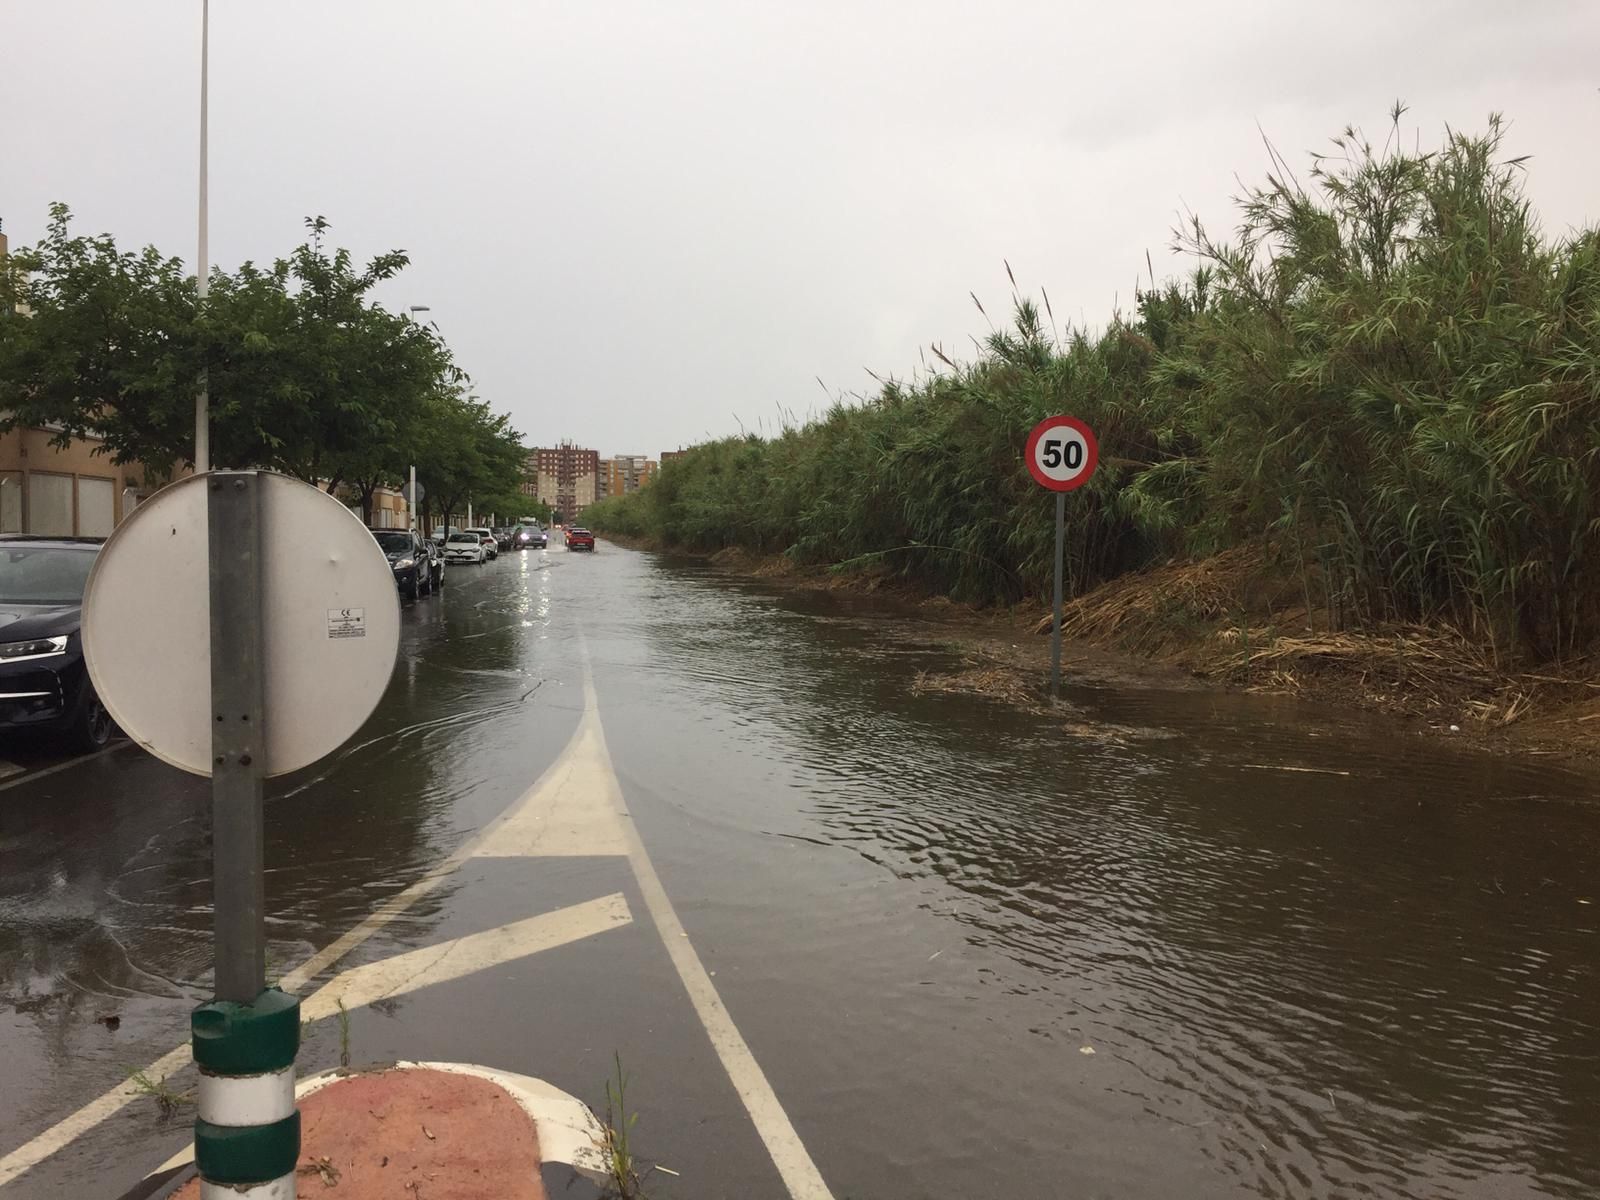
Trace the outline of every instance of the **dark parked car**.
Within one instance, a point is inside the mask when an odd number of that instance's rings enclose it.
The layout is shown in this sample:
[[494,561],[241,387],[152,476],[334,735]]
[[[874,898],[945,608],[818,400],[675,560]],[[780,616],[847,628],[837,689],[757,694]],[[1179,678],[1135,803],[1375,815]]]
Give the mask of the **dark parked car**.
[[566,546],[569,551],[586,550],[593,552],[595,548],[595,539],[593,533],[585,528],[573,527],[566,530]]
[[511,548],[511,541],[514,531],[513,527],[501,526],[491,528],[499,550],[507,550]]
[[398,589],[407,599],[416,600],[420,595],[432,593],[434,580],[430,550],[415,533],[405,530],[370,530],[391,566]]
[[0,537],[0,734],[33,736],[62,735],[74,750],[86,752],[105,747],[117,729],[95,693],[84,662],[81,637],[81,607],[86,580],[104,539],[16,535]]
[[429,556],[432,586],[435,591],[443,588],[445,583],[445,569],[444,546],[442,540],[431,538],[424,538],[420,541],[427,551]]

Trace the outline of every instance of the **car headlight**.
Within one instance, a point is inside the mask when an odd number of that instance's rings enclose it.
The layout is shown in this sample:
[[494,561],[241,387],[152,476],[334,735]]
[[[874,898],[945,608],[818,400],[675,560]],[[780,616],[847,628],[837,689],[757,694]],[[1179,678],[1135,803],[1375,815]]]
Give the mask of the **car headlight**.
[[0,661],[64,653],[69,639],[66,635],[5,643],[0,643]]
[[396,561],[394,565],[396,569],[409,569],[415,565],[415,560],[409,557],[405,557]]

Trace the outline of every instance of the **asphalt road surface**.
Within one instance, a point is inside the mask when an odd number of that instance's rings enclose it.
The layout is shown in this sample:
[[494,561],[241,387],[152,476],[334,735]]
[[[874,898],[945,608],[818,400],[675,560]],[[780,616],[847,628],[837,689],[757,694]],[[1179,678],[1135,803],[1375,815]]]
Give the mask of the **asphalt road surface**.
[[[621,1062],[652,1198],[1024,1196],[1573,1196],[1600,1189],[1595,1123],[1600,1035],[1592,779],[1418,748],[1375,726],[1308,719],[1247,697],[1075,693],[1072,735],[1055,719],[916,688],[919,671],[952,666],[949,653],[843,598],[787,596],[604,544],[595,555],[534,551],[451,572],[444,594],[404,606],[400,664],[379,712],[337,757],[267,787],[270,973],[307,1000],[303,1073],[337,1065],[342,1045],[334,999],[347,999],[351,1060],[429,1059],[480,1063],[542,1078],[604,1111],[606,1080]],[[0,1198],[116,1196],[185,1143],[192,1107],[173,1115],[124,1086],[131,1070],[185,1092],[189,1010],[207,998],[211,951],[207,786],[125,745],[87,760],[22,760],[0,785]]]

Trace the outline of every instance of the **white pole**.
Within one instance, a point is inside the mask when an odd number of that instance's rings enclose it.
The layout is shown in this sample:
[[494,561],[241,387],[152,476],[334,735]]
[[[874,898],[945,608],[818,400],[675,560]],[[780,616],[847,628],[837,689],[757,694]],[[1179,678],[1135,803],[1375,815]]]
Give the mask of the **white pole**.
[[[202,306],[208,293],[209,258],[208,245],[208,78],[209,0],[202,0],[201,90],[200,105],[199,190],[197,286],[197,296]],[[208,411],[209,403],[207,378],[203,370],[195,402],[195,472],[202,473],[210,470]]]
[[466,528],[472,528],[473,526],[472,505],[469,499],[467,510],[467,517]]
[[410,487],[408,501],[409,528],[415,531],[419,528],[417,517],[417,502],[416,469],[413,463],[409,470]]

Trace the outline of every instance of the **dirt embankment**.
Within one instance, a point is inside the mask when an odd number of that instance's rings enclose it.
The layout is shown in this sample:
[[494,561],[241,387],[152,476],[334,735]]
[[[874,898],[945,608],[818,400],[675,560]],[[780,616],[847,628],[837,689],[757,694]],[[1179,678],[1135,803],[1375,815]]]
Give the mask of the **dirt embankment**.
[[[1077,680],[1173,687],[1209,686],[1303,697],[1311,701],[1390,714],[1414,728],[1505,752],[1600,759],[1600,660],[1534,668],[1499,664],[1483,645],[1446,626],[1393,625],[1357,631],[1328,629],[1324,613],[1306,608],[1297,583],[1273,572],[1261,550],[1245,546],[1199,562],[1176,563],[1124,576],[1068,603],[1063,616],[1066,656]],[[1042,704],[1048,669],[1050,614],[1034,602],[1007,609],[979,609],[932,595],[888,571],[836,571],[731,549],[708,557],[711,564],[731,575],[763,579],[779,586],[880,594],[918,605],[921,616],[938,619],[940,638],[963,648],[964,665],[956,672],[919,679],[920,689],[984,694],[1025,708]],[[611,538],[619,544],[641,549],[655,548],[636,539]]]

